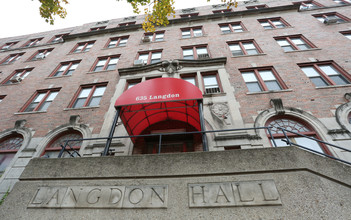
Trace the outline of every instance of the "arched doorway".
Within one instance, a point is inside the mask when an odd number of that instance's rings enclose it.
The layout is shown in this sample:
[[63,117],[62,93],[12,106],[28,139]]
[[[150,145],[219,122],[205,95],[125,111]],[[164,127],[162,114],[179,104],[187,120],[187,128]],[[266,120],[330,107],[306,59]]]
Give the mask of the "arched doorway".
[[[321,139],[317,133],[313,128],[313,127],[306,122],[298,118],[291,116],[276,116],[269,119],[266,123],[266,127],[271,127],[271,132],[277,146],[280,147],[288,146],[287,142],[285,142],[286,138],[283,132],[279,127],[286,129],[286,130],[295,132],[300,134],[318,139]],[[308,138],[292,133],[286,132],[286,134],[291,142],[324,154],[332,155],[328,148],[323,144]],[[267,131],[267,135],[273,143],[271,137]]]
[[[68,140],[82,139],[83,138],[82,134],[78,131],[74,130],[69,130],[65,132],[63,132],[52,139],[46,147],[44,151],[41,156],[43,157],[50,158],[57,158],[59,154],[62,149],[61,145],[65,146],[65,141]],[[68,143],[70,147],[76,151],[79,151],[80,147],[81,147],[82,141],[71,141]],[[63,152],[63,155],[60,157],[70,157],[70,156],[67,152]],[[75,154],[73,150],[69,152],[74,156]]]

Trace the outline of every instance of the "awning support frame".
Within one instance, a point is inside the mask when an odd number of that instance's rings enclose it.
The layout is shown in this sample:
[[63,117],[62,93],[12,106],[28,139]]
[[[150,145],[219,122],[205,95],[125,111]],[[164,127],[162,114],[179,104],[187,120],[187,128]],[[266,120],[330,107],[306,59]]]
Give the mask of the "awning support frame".
[[106,143],[102,156],[107,156],[109,151],[109,150],[112,140],[115,130],[115,129],[117,125],[117,121],[118,121],[121,109],[121,107],[117,107],[119,108],[116,108],[116,112],[113,123],[111,127],[109,135],[107,139]]

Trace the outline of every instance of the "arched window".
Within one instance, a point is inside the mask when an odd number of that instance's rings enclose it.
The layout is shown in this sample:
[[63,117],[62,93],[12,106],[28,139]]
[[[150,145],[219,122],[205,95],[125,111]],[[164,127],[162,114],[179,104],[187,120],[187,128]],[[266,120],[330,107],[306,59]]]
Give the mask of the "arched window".
[[[287,142],[282,141],[286,139],[282,130],[277,127],[279,127],[301,134],[319,139],[318,135],[315,131],[309,124],[294,117],[285,117],[283,118],[279,117],[274,117],[267,121],[266,126],[271,127],[271,132],[277,146],[280,147],[287,146]],[[287,136],[288,136],[290,141],[294,143],[313,150],[323,153],[331,155],[330,151],[328,149],[325,145],[305,137],[297,135],[292,133],[286,132]],[[271,138],[267,131],[268,136],[271,140]]]
[[[83,138],[81,133],[77,131],[68,131],[58,135],[49,143],[45,149],[45,150],[42,155],[44,157],[53,158],[57,158],[62,148],[61,145],[64,146],[66,140],[82,139]],[[82,141],[71,141],[67,143],[69,144],[68,145],[74,149],[74,150],[79,151],[80,147],[81,147]],[[62,156],[63,157],[70,157],[70,155],[66,152],[64,152]],[[73,150],[70,151],[75,157],[76,155]]]
[[17,133],[5,137],[0,140],[0,174],[2,174],[13,158],[22,145],[23,141],[23,136]]
[[349,112],[348,117],[348,123],[351,124],[351,112]]

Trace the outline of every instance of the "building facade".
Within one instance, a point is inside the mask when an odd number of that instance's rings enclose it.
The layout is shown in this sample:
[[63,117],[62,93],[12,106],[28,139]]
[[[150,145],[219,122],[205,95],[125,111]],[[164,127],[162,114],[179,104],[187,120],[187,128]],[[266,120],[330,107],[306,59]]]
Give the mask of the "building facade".
[[[216,5],[178,10],[175,17],[167,27],[158,27],[155,33],[145,33],[141,28],[144,16],[135,16],[87,24],[77,27],[0,39],[0,166],[2,174],[0,181],[0,196],[4,195],[17,181],[30,160],[34,158],[56,158],[60,153],[62,140],[71,139],[90,139],[70,142],[72,156],[100,157],[104,151],[106,139],[95,139],[109,136],[116,112],[115,103],[126,91],[138,88],[141,96],[145,91],[139,89],[148,82],[163,82],[155,79],[175,78],[194,85],[202,94],[201,105],[185,103],[181,107],[190,111],[176,112],[179,106],[157,107],[174,116],[161,117],[156,111],[155,121],[151,123],[153,114],[146,113],[148,107],[144,105],[136,110],[130,107],[129,112],[143,112],[127,117],[126,110],[119,116],[113,136],[146,135],[202,131],[220,131],[205,134],[209,151],[267,148],[287,145],[281,128],[305,135],[301,137],[294,133],[287,133],[292,143],[304,146],[315,151],[351,162],[351,153],[304,137],[312,137],[350,150],[351,138],[351,5],[349,1],[318,0],[314,1],[280,1],[262,0],[241,2],[237,8],[228,9],[222,5]],[[159,136],[120,138],[113,139],[108,154],[112,156],[128,156],[139,154],[203,151],[203,137],[198,132],[165,137],[159,150]],[[148,95],[149,103],[164,103],[158,100],[169,101],[166,93],[156,94],[154,100]],[[268,130],[260,127],[271,127],[271,136]],[[203,121],[200,114],[199,108],[203,110]],[[195,108],[194,116],[189,112]],[[71,156],[65,151],[64,157]],[[159,85],[150,83],[155,88]]]

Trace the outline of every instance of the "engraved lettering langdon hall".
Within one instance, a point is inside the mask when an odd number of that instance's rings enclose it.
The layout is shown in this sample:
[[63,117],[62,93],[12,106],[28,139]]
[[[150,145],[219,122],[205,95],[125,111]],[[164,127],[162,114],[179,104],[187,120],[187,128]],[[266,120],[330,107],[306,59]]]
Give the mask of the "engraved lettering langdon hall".
[[[39,187],[30,202],[27,208],[122,208],[167,208],[168,200],[168,185],[163,185],[151,186],[144,185],[140,186],[81,186],[59,187]],[[230,182],[210,183],[188,184],[189,207],[218,207],[241,206],[274,205],[282,205],[281,200],[273,180],[264,180],[260,181],[252,181]]]

